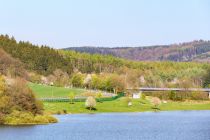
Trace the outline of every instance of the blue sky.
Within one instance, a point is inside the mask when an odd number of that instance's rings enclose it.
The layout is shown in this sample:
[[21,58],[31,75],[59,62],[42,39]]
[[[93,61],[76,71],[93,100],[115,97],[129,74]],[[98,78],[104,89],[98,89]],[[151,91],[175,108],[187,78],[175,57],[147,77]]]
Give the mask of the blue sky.
[[13,35],[18,40],[30,41],[34,44],[45,44],[55,48],[63,48],[73,46],[106,46],[110,47],[117,46],[139,46],[161,44],[168,44],[193,40],[198,39],[210,40],[210,0],[32,0],[0,0],[1,5],[0,12],[0,34],[6,34]]

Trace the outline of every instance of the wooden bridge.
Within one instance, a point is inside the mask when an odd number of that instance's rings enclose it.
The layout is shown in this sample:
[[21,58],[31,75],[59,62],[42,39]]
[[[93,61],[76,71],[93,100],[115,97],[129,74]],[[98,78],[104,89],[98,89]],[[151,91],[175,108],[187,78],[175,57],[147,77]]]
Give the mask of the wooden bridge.
[[195,91],[200,92],[204,92],[208,93],[210,99],[210,88],[156,88],[150,87],[152,88],[148,87],[143,87],[141,88],[127,88],[127,91],[130,91],[128,90],[133,91],[139,91],[140,93],[144,91],[178,91],[182,92],[191,91],[189,92]]

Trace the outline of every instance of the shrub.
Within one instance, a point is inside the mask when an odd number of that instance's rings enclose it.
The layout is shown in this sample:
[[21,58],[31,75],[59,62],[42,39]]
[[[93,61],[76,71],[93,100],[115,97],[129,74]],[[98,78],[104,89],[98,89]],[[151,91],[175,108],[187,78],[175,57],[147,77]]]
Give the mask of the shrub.
[[83,75],[81,73],[77,73],[73,75],[71,79],[71,84],[75,87],[82,87],[84,79]]
[[66,114],[67,114],[67,110],[63,110],[63,113]]
[[60,115],[61,113],[62,115],[61,111],[57,111],[56,114]]
[[75,99],[75,95],[72,91],[69,95],[69,99],[71,104],[75,103],[74,102],[73,100]]
[[152,100],[152,104],[153,104],[155,109],[157,109],[160,104],[161,104],[161,100],[157,97],[153,97]]
[[48,115],[44,115],[44,116],[48,121],[50,123],[57,123],[58,121],[55,117]]
[[23,112],[15,110],[10,114],[8,116],[7,114],[4,120],[4,124],[16,125],[25,124],[43,124],[54,123],[58,122],[58,120],[52,116],[46,115],[38,115],[34,116],[31,112]]
[[22,112],[15,110],[11,113],[12,114],[6,115],[4,122],[5,121],[4,123],[7,124],[15,125],[22,124],[30,124],[34,123],[34,117],[32,113],[28,112]]
[[4,114],[0,112],[0,125],[4,123],[4,119],[5,115]]
[[18,78],[17,78],[14,83],[9,89],[8,92],[12,98],[12,102],[22,110],[20,111],[31,112],[35,115],[36,114],[42,114],[43,110],[43,107],[42,102],[38,101],[35,96],[33,92],[30,88],[28,88],[26,81],[22,79]]
[[175,100],[176,98],[176,92],[175,91],[171,91],[169,94],[169,99],[171,100]]
[[86,107],[87,108],[91,110],[94,109],[96,105],[96,101],[94,97],[90,96],[86,99],[85,105]]
[[168,91],[166,92],[157,92],[151,93],[153,92],[148,93],[150,92],[145,93],[146,95],[151,96],[157,97],[164,100],[182,101],[187,99],[192,100],[208,100],[208,96],[207,93],[195,91],[196,92],[191,92],[187,91],[181,92],[172,91]]
[[41,83],[41,75],[34,73],[30,73],[29,76],[31,82],[36,83]]
[[46,117],[41,115],[38,115],[34,117],[34,122],[39,124],[43,123],[41,124],[45,124],[49,123],[49,121]]
[[208,96],[208,94],[207,93],[199,92],[192,92],[191,95],[190,99],[191,98],[193,100],[205,100],[209,99]]
[[42,115],[43,107],[43,103],[35,98],[35,96],[32,91],[28,88],[26,83],[23,79],[17,78],[13,83],[8,86],[7,87],[4,80],[0,75],[0,124],[8,124],[12,125],[25,124],[32,124],[43,123],[56,122],[56,119],[50,116],[39,116]]
[[146,98],[145,94],[141,94],[141,99],[143,100],[147,99]]
[[98,92],[96,96],[98,100],[100,102],[101,102],[101,98],[103,95],[100,91],[99,94]]

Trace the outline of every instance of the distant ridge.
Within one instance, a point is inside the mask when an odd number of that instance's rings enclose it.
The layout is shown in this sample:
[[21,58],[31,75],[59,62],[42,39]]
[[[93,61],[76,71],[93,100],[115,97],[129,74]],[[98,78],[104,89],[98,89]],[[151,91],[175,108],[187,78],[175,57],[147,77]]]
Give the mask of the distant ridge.
[[206,62],[210,62],[210,41],[199,40],[195,40],[195,41],[176,44],[166,45],[159,45],[143,47],[115,47],[111,48],[107,47],[94,47],[90,46],[80,47],[73,47],[65,48],[65,50],[72,50],[80,52],[84,52],[94,54],[112,55],[115,56],[128,59],[142,61],[178,61],[176,62],[185,61],[191,61]]

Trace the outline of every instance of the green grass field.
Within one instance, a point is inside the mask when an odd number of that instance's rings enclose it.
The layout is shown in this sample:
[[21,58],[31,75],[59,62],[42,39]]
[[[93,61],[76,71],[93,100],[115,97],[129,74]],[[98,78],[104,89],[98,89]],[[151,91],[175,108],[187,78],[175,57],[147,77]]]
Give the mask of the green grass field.
[[38,98],[49,98],[64,97],[69,97],[67,96],[71,93],[69,92],[73,92],[78,95],[79,94],[80,94],[86,91],[85,89],[73,88],[71,88],[57,87],[53,86],[41,85],[33,83],[29,83],[29,86],[34,92]]
[[[85,107],[85,103],[83,102],[77,102],[73,104],[71,104],[67,102],[44,102],[44,104],[46,112],[54,113],[63,112],[63,110],[66,110],[68,114],[69,113],[94,113],[113,112],[137,112],[150,111],[154,111],[154,109],[152,109],[153,105],[147,100],[136,100],[138,99],[132,100],[132,106],[128,107],[123,97],[119,99],[113,101],[109,101],[101,103],[97,103],[96,108],[98,110],[93,111],[87,110]],[[193,102],[195,103],[189,102],[169,102],[164,104],[162,103],[159,107],[161,111],[180,110],[210,110],[210,102],[199,102],[201,103]],[[142,102],[145,102],[145,104],[140,103]]]
[[[149,100],[145,100],[135,99],[132,100],[132,106],[128,107],[126,102],[124,98],[122,98],[112,101],[106,101],[102,103],[97,103],[97,107],[96,105],[97,110],[93,111],[87,110],[85,107],[85,103],[83,102],[76,102],[73,104],[68,103],[70,102],[44,102],[44,107],[46,112],[52,113],[55,114],[61,112],[62,114],[63,110],[66,110],[68,114],[69,113],[92,113],[113,112],[138,112],[149,111],[153,111],[152,107],[153,107]],[[68,97],[68,96],[70,92],[74,92],[76,94],[80,94],[86,91],[85,89],[71,88],[72,89],[62,87],[58,87],[42,85],[31,83],[29,83],[29,87],[33,90],[38,98],[51,98],[64,97]],[[164,111],[177,110],[210,110],[210,101],[203,101],[197,102],[199,101],[187,102],[174,102],[170,101],[167,103],[163,104],[163,103],[159,106],[160,110]]]

